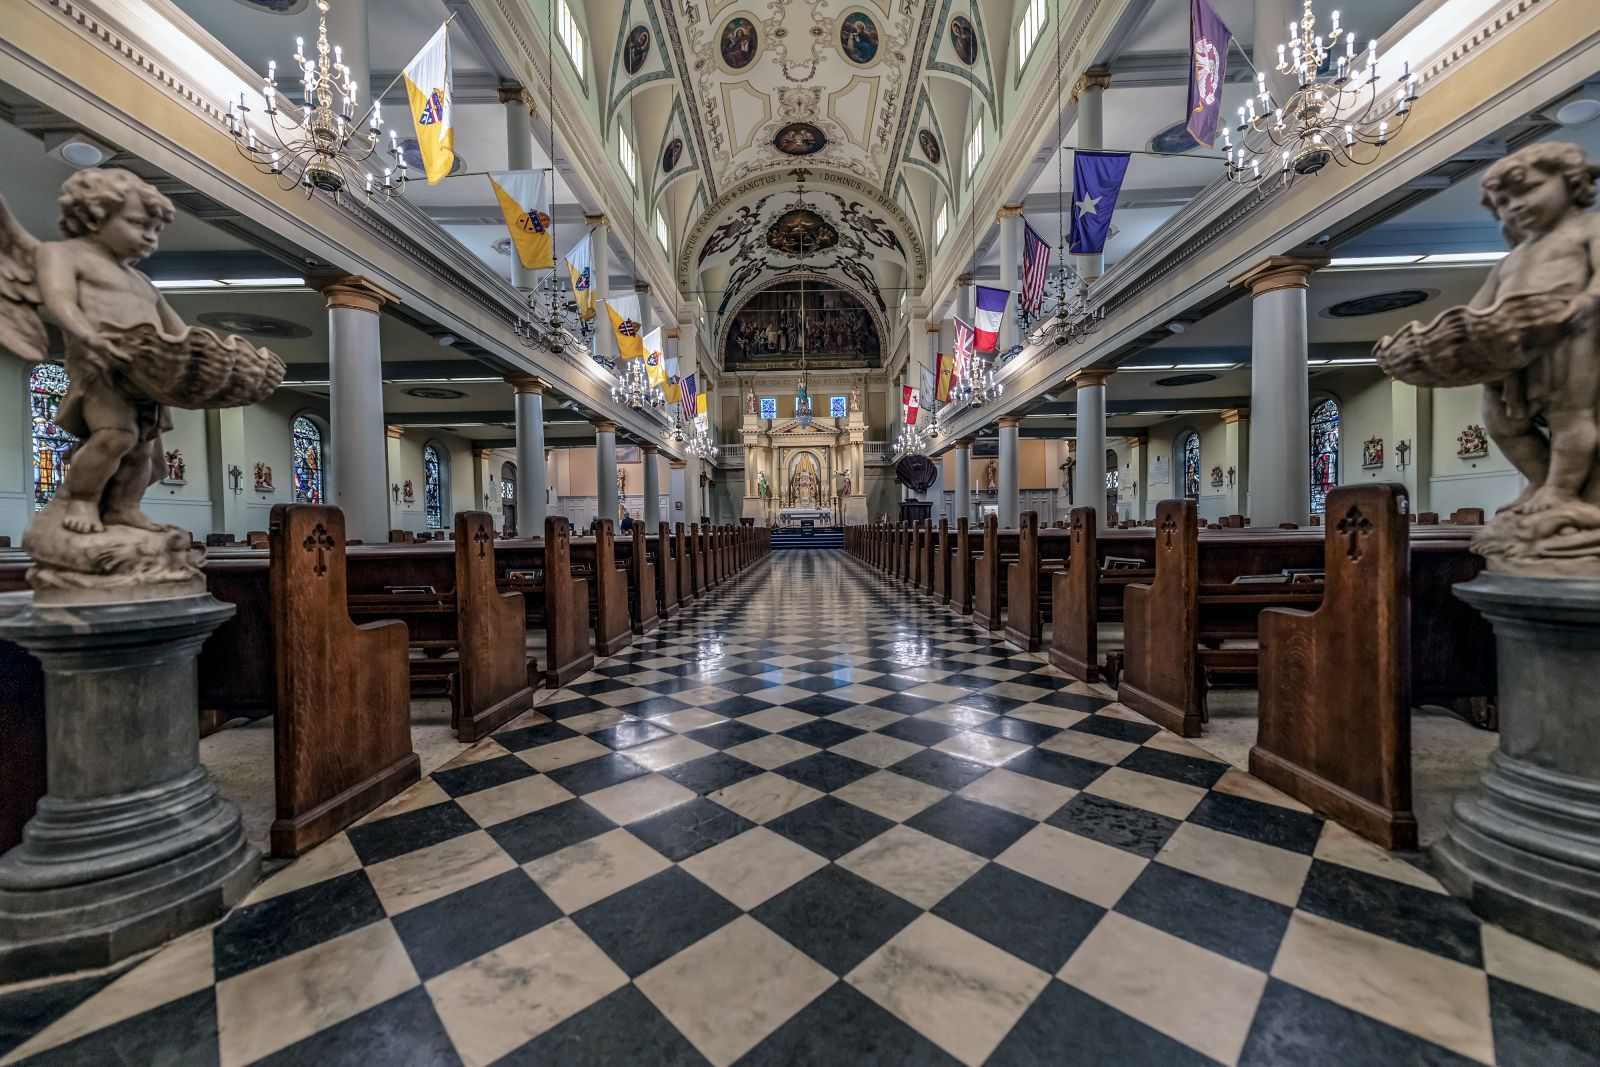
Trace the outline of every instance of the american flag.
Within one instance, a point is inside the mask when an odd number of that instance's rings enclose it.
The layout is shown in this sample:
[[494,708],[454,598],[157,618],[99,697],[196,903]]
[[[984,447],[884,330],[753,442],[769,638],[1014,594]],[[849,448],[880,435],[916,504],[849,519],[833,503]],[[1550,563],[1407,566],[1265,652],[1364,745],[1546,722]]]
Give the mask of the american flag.
[[1021,295],[1021,306],[1030,316],[1037,315],[1043,306],[1047,275],[1052,251],[1050,245],[1025,223],[1024,239],[1025,243]]
[[682,379],[681,386],[682,394],[680,404],[682,414],[685,422],[693,422],[696,416],[697,410],[696,394],[697,390],[696,375],[690,374]]
[[954,372],[956,378],[963,379],[968,376],[975,343],[975,333],[972,326],[957,318],[954,320],[953,337]]

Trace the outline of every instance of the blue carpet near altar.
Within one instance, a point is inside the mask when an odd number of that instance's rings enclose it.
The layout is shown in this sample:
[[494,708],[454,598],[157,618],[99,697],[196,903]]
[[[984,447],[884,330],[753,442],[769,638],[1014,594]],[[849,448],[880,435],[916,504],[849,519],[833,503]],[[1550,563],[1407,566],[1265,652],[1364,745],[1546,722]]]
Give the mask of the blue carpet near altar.
[[823,527],[815,528],[808,537],[799,527],[776,527],[772,533],[772,546],[774,550],[795,549],[838,549],[843,547],[843,533],[841,528],[831,527]]

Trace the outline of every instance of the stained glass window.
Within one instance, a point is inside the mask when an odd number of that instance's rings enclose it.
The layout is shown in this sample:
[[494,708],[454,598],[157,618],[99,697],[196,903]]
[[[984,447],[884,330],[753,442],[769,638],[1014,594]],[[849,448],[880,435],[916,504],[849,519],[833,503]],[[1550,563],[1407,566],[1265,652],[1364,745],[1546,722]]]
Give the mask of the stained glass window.
[[1340,415],[1337,403],[1331,399],[1325,399],[1314,406],[1311,415],[1310,452],[1310,511],[1314,514],[1325,514],[1327,493],[1339,484]]
[[324,500],[324,460],[322,436],[318,427],[308,418],[301,416],[295,418],[291,424],[293,457],[292,468],[293,500],[297,503],[322,504]]
[[436,447],[431,444],[424,447],[423,455],[424,475],[424,502],[427,528],[432,529],[442,529],[442,480],[440,456]]
[[759,399],[759,418],[764,419],[771,420],[776,418],[777,406],[775,397],[764,397]]
[[63,366],[44,362],[30,374],[30,405],[32,424],[32,451],[36,510],[41,509],[57,492],[68,467],[68,452],[78,441],[56,424],[55,417],[68,388],[68,378]]
[[848,409],[848,400],[847,396],[830,396],[830,417],[835,418],[843,418],[847,417]]
[[1200,439],[1197,433],[1191,432],[1182,440],[1182,464],[1184,497],[1197,500],[1200,494],[1201,476]]

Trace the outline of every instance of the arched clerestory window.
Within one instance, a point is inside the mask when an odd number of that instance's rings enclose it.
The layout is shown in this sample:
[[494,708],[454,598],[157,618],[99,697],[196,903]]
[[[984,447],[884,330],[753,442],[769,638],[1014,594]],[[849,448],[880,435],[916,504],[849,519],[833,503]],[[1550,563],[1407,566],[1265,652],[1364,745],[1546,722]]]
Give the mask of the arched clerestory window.
[[448,452],[436,442],[428,442],[423,451],[424,484],[423,489],[426,524],[429,529],[444,529],[444,503],[449,494],[449,467]]
[[321,504],[325,503],[325,456],[323,435],[318,425],[309,418],[303,415],[295,418],[291,425],[292,447],[292,476],[293,498],[296,503]]
[[1340,436],[1340,412],[1337,402],[1330,398],[1317,402],[1312,409],[1310,423],[1310,490],[1309,509],[1312,514],[1325,514],[1327,494],[1339,484]]
[[29,378],[29,395],[34,483],[34,506],[37,511],[51,500],[59,489],[69,464],[68,453],[77,443],[77,439],[58,426],[55,421],[58,410],[66,394],[69,382],[65,369],[58,363],[42,363],[32,371]]
[[1197,432],[1190,431],[1180,439],[1180,451],[1182,467],[1182,476],[1183,496],[1189,499],[1199,499],[1201,483],[1201,463],[1200,438]]

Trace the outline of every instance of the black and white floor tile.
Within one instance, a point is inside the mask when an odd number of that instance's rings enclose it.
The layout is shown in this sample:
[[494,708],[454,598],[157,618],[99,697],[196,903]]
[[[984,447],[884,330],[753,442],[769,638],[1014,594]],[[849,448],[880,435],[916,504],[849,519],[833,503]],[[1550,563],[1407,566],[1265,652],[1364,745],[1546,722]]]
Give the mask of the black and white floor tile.
[[275,875],[229,916],[122,972],[0,995],[0,1063],[188,1065],[859,1064],[1571,1064],[1600,1062],[1600,974],[1478,921],[1419,868],[1378,850],[1203,751],[1120,708],[1105,690],[1074,683],[835,551],[775,556],[593,671],[356,826]]

